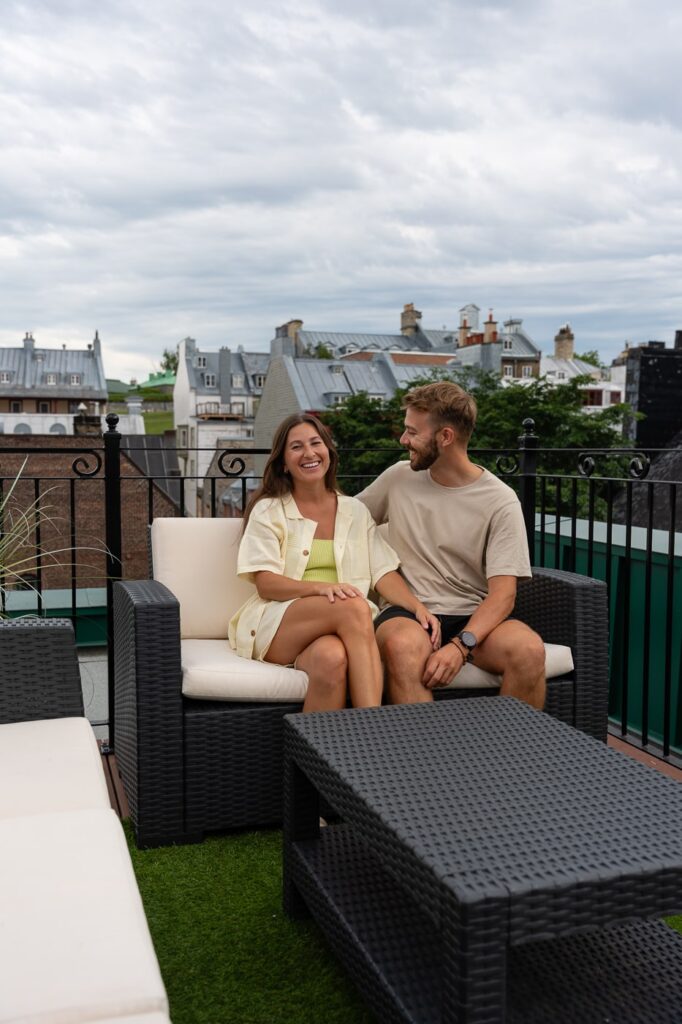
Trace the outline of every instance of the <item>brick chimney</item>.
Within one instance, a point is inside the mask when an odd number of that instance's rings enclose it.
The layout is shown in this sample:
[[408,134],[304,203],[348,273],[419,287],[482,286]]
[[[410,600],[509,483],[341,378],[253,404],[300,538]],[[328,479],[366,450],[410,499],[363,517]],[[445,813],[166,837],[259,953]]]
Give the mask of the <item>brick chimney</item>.
[[493,310],[490,308],[488,319],[484,322],[483,343],[489,343],[497,341],[497,323],[493,318]]
[[468,344],[469,328],[466,315],[461,320],[458,330],[458,347],[464,347]]
[[574,358],[574,336],[570,324],[566,323],[560,327],[558,332],[555,337],[555,349],[554,356],[558,359],[565,359],[570,360]]
[[299,319],[293,319],[286,324],[287,336],[291,339],[295,341],[297,340],[299,332],[303,326],[303,321]]
[[405,336],[412,336],[417,332],[418,321],[422,318],[422,313],[415,309],[413,302],[404,305],[401,315],[401,333]]

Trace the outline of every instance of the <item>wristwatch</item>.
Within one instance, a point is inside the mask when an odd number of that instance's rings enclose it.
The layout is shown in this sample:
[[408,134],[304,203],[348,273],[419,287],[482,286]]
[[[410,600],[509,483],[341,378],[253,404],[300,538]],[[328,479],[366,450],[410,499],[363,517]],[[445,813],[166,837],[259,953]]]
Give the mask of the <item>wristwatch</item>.
[[477,644],[476,636],[471,632],[466,630],[462,630],[453,638],[459,641],[466,653],[466,661],[472,659],[473,651]]

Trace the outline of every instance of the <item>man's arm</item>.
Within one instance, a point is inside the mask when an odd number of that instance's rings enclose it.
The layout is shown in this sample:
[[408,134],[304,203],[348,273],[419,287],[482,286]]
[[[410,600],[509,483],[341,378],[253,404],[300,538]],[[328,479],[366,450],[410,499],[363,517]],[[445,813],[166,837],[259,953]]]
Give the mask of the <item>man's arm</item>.
[[[479,645],[502,622],[512,613],[516,597],[517,578],[513,576],[495,576],[488,579],[488,594],[471,616],[464,629],[473,633]],[[454,679],[465,663],[465,653],[458,643],[449,643],[445,644],[428,659],[422,681],[428,689],[446,685]]]

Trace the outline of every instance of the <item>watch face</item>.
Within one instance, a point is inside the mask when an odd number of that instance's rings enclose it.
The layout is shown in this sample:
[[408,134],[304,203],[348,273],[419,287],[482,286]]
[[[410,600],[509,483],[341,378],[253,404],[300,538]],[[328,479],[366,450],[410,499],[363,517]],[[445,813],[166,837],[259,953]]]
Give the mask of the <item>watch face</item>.
[[471,649],[476,646],[477,642],[475,635],[471,632],[465,630],[460,633],[459,637],[466,648]]

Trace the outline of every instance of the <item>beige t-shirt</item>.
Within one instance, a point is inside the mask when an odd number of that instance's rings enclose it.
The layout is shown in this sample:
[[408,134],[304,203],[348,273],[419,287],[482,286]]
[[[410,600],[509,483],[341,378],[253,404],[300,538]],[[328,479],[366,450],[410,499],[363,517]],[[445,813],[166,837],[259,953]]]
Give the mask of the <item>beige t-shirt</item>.
[[520,503],[514,491],[486,469],[474,483],[459,487],[445,487],[433,481],[429,470],[414,472],[407,461],[393,465],[357,496],[368,508],[377,524],[388,523],[388,540],[399,556],[403,575],[416,596],[435,614],[470,615],[488,594],[487,578],[500,575],[529,577],[531,573],[526,534]]

